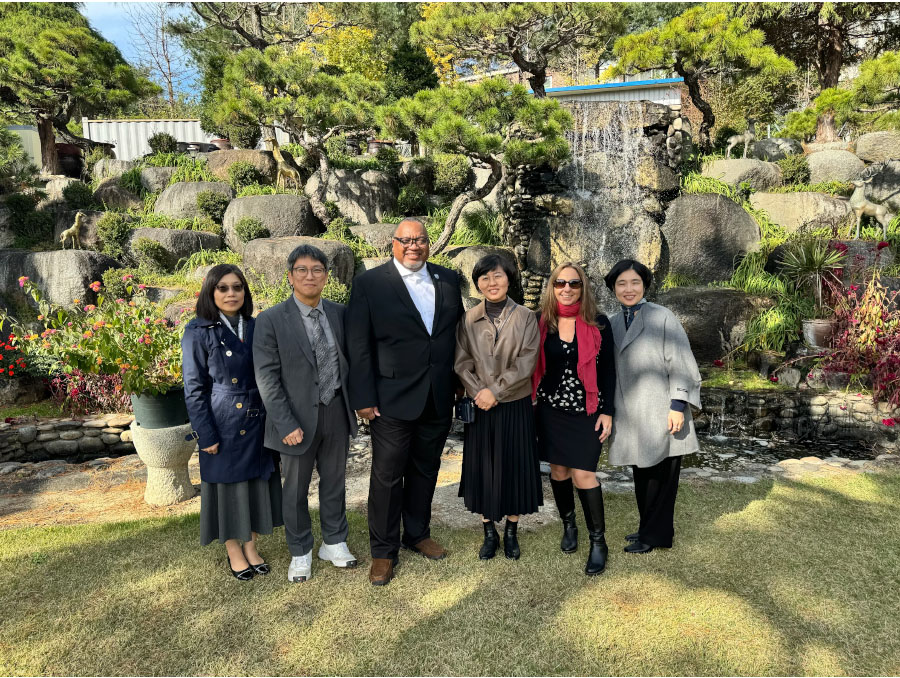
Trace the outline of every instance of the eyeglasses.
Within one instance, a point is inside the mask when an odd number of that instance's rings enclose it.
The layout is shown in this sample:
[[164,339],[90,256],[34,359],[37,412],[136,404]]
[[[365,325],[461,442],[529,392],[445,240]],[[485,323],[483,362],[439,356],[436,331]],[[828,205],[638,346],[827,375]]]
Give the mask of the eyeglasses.
[[231,290],[235,292],[235,293],[239,293],[243,291],[244,287],[243,283],[237,283],[230,286],[225,284],[216,285],[215,289],[219,292],[223,294],[227,294]]
[[415,243],[416,244],[421,247],[426,247],[429,243],[429,238],[426,236],[421,236],[416,238],[404,237],[394,237],[393,240],[397,241],[404,247],[408,247]]
[[571,289],[575,290],[583,288],[583,281],[579,279],[568,280],[558,279],[552,282],[555,289],[564,289],[568,284]]
[[304,266],[297,266],[292,269],[292,271],[296,276],[305,277],[310,271],[314,277],[320,277],[326,273],[328,270],[320,266],[314,267],[311,270]]

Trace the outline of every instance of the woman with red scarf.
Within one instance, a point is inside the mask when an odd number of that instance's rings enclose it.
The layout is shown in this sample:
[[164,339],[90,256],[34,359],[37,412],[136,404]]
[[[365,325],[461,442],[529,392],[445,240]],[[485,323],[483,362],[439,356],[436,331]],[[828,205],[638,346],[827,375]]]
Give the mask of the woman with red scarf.
[[578,490],[590,538],[590,550],[585,569],[587,575],[598,575],[605,569],[608,552],[606,541],[603,498],[596,471],[603,443],[611,434],[615,385],[614,346],[609,320],[598,311],[588,278],[580,265],[569,262],[560,265],[552,273],[542,299],[539,325],[541,344],[537,367],[533,377],[533,397],[537,399],[536,419],[540,459],[550,463],[553,494],[564,526],[561,549],[565,553],[576,552],[578,543],[573,484]]

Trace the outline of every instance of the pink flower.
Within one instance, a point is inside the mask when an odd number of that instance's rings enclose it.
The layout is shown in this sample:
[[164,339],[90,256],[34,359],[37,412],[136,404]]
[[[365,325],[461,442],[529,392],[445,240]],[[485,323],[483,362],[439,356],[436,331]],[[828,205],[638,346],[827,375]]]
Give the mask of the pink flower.
[[774,383],[776,383],[780,380],[779,379],[776,375],[773,375],[769,377],[769,380]]
[[90,312],[96,309],[96,305],[89,304],[84,307],[84,311],[86,312]]
[[713,365],[716,367],[724,367],[724,363],[721,359],[717,359],[713,361]]
[[20,288],[23,288],[25,283],[30,279],[26,276],[22,276],[18,278],[18,283]]
[[877,244],[876,249],[877,250],[879,251],[890,246],[890,245],[887,241],[882,241]]
[[98,281],[93,281],[89,286],[91,290],[95,292],[95,293],[100,291],[101,287],[101,283]]
[[117,304],[125,303],[123,302],[126,301],[122,298],[118,298],[115,300]]
[[123,282],[127,282],[133,279],[135,277],[131,274],[127,274],[122,276],[122,280]]
[[146,289],[146,285],[144,284],[139,284],[138,287],[139,290],[144,290]]
[[846,410],[848,408],[844,405],[842,405],[838,407],[840,408],[838,409],[842,410]]
[[895,419],[893,418],[885,418],[887,419],[882,419],[882,424],[889,427],[894,427],[895,425]]
[[73,321],[72,323],[71,321],[67,323],[68,328],[73,326]]
[[859,289],[858,286],[854,285],[851,285],[849,288],[850,290],[855,292],[856,291]]

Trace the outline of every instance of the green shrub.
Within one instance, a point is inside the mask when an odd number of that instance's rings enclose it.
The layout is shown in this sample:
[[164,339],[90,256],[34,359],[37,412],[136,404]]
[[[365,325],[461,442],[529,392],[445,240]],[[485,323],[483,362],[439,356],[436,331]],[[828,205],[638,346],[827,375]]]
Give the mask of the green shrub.
[[118,259],[125,258],[125,244],[132,230],[132,221],[128,216],[117,212],[107,212],[97,222],[97,237],[103,245],[103,253]]
[[64,198],[69,207],[74,210],[85,209],[91,209],[94,205],[93,191],[90,186],[79,181],[70,184],[65,187],[62,192]]
[[154,154],[161,153],[174,153],[177,149],[177,141],[175,137],[165,132],[158,132],[149,137],[148,142],[151,150]]
[[141,174],[142,166],[137,166],[123,173],[119,179],[119,185],[137,196],[142,196],[146,191],[141,181]]
[[245,243],[255,239],[270,237],[270,232],[259,219],[252,217],[242,217],[235,225],[235,230],[236,234],[241,241]]
[[350,295],[350,289],[345,285],[330,275],[322,291],[322,297],[336,303],[348,304]]
[[816,135],[818,115],[814,107],[810,107],[801,111],[795,111],[788,113],[785,119],[785,123],[783,128],[777,132],[776,136],[783,138],[791,138],[796,139],[802,142],[809,141]]
[[109,157],[109,153],[101,146],[93,146],[85,156],[83,161],[82,176],[82,180],[89,185],[92,181],[94,168],[97,162],[104,158]]
[[[140,281],[137,269],[125,268],[121,269],[111,268],[105,271],[102,275],[102,290],[105,298],[114,300],[119,299],[129,299],[132,295],[137,285]],[[133,279],[127,280],[123,280],[123,276],[131,275]],[[128,287],[132,288],[130,293]]]
[[307,169],[311,171],[318,169],[318,162],[308,153],[304,147],[299,144],[293,143],[281,144],[281,150],[284,155],[289,155],[297,167],[303,169]]
[[238,265],[242,265],[242,258],[239,253],[229,250],[209,250],[201,248],[199,251],[193,253],[189,256],[180,260],[177,265],[175,270],[182,271],[191,271],[201,266],[221,264],[226,263]]
[[[236,195],[238,198],[251,196],[264,195],[273,195],[279,192],[274,185],[263,185],[255,183],[243,187],[237,190]],[[297,192],[299,189],[287,189],[288,192]]]
[[501,223],[501,217],[495,210],[487,209],[464,214],[458,223],[449,244],[454,246],[473,245],[488,245],[493,246],[502,244],[499,232]]
[[328,225],[325,233],[318,237],[323,239],[339,241],[347,245],[353,253],[357,266],[362,258],[378,257],[383,255],[383,253],[363,239],[356,236],[350,231],[350,227],[354,222],[342,217],[333,219]]
[[7,208],[12,218],[13,227],[15,227],[15,222],[24,218],[30,213],[34,211],[36,206],[41,199],[39,194],[35,193],[14,193],[5,197],[2,204]]
[[200,210],[214,222],[221,224],[223,218],[228,205],[230,201],[227,195],[215,191],[201,191],[197,197],[197,205]]
[[158,153],[145,157],[142,161],[143,165],[149,167],[178,167],[185,159],[192,160],[187,153],[170,152],[168,153]]
[[791,154],[777,161],[778,166],[782,169],[783,184],[805,184],[809,182],[811,174],[808,162],[806,158],[803,154]]
[[463,192],[469,183],[471,171],[468,159],[463,155],[442,153],[434,155],[434,166],[435,170],[434,185],[436,192],[446,195],[454,195]]
[[325,143],[325,149],[327,157],[333,162],[338,162],[349,157],[347,146],[347,138],[346,134],[337,134],[330,137]]
[[145,269],[152,272],[166,272],[168,268],[167,264],[168,254],[162,244],[149,238],[140,237],[132,245],[134,257],[140,269]]
[[13,224],[12,230],[15,237],[13,246],[19,248],[32,248],[42,243],[49,245],[52,243],[54,232],[54,218],[52,214],[47,212],[33,211],[26,215],[18,224]]
[[421,214],[427,211],[428,205],[427,194],[418,184],[412,183],[401,188],[399,193],[398,200],[397,209],[400,214],[409,215]]
[[227,132],[229,140],[236,148],[247,149],[255,149],[261,138],[262,133],[259,124],[249,123],[247,124],[231,125],[227,128]]
[[376,153],[376,160],[381,170],[394,175],[398,172],[401,162],[399,153],[394,146],[381,146]]
[[220,181],[209,170],[205,160],[191,158],[190,156],[179,156],[177,168],[168,185],[172,185],[179,182],[199,182],[204,181],[213,182]]
[[260,171],[251,163],[243,161],[239,161],[232,164],[228,169],[229,182],[235,190],[239,190],[244,187],[254,184],[259,184],[264,178]]

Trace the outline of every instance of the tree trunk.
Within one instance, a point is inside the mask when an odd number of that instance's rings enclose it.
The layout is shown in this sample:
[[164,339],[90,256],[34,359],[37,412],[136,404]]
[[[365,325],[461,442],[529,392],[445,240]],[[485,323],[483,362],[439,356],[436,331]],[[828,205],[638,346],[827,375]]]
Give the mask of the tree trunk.
[[308,196],[311,209],[316,217],[326,226],[329,224],[332,218],[325,203],[328,182],[331,171],[330,162],[323,148],[316,146],[305,146],[310,153],[317,157],[319,164],[319,175],[320,179],[318,188],[312,194]]
[[37,121],[37,125],[41,149],[42,169],[42,173],[50,175],[58,174],[58,157],[56,149],[56,138],[54,125],[52,119],[38,117]]
[[817,120],[816,141],[818,143],[831,142],[839,140],[837,135],[835,123],[835,111],[827,111],[819,115]]
[[528,81],[536,98],[546,98],[545,82],[546,80],[546,69],[540,69],[542,70],[529,75]]
[[[817,70],[819,75],[821,90],[838,86],[839,79],[844,57],[844,36],[840,26],[832,24],[820,15],[819,21],[821,30],[817,48]],[[835,112],[825,112],[818,117],[816,137],[816,142],[829,142],[838,140],[835,124]]]
[[536,98],[546,98],[545,86],[547,65],[546,59],[542,59],[537,62],[528,60],[518,49],[514,49],[510,55],[513,61],[520,69],[524,73],[528,74],[528,81]]
[[444,228],[435,244],[430,250],[430,255],[437,255],[448,245],[453,235],[458,221],[465,206],[469,203],[483,198],[488,195],[501,180],[505,181],[506,175],[506,167],[498,160],[492,157],[489,161],[492,167],[492,173],[485,185],[480,189],[472,189],[461,194],[453,201],[450,211],[445,221]]
[[675,70],[683,79],[688,88],[692,103],[702,114],[702,119],[698,134],[698,138],[700,147],[704,152],[708,153],[712,151],[712,144],[710,132],[715,123],[716,118],[712,108],[709,103],[704,100],[701,93],[699,82],[699,78],[693,73],[688,72],[682,68],[676,63]]

